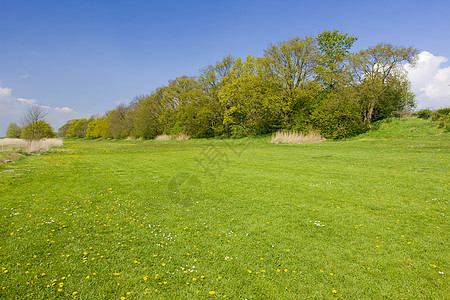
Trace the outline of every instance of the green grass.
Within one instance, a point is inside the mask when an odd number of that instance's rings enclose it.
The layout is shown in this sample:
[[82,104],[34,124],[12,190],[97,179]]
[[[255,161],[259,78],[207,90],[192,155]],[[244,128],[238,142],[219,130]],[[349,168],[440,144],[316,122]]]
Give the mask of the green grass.
[[384,122],[375,130],[348,141],[332,141],[303,145],[271,144],[268,137],[233,140],[147,141],[112,141],[66,140],[63,148],[40,155],[23,157],[13,165],[0,165],[0,263],[0,299],[47,299],[68,298],[91,299],[214,299],[224,297],[234,299],[283,299],[328,298],[363,299],[384,298],[389,299],[446,298],[449,294],[449,268],[448,207],[450,135],[437,130],[426,121],[411,119]]

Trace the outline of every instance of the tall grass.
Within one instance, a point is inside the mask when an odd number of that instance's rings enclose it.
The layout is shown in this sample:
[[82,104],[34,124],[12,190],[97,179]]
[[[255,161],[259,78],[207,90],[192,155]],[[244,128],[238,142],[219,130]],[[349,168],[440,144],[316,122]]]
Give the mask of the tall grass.
[[21,139],[4,138],[6,139],[0,139],[0,152],[13,151],[17,151],[24,152],[28,154],[48,151],[50,148],[57,147],[63,147],[63,140],[54,138],[50,139],[44,139],[37,141],[28,141]]
[[287,132],[283,131],[279,131],[272,135],[271,143],[289,143],[293,144],[310,143],[319,142],[325,140],[324,136],[323,138],[318,132],[312,131],[306,135],[301,132],[293,131]]
[[191,138],[186,134],[184,133],[180,133],[177,135],[169,135],[165,134],[161,135],[155,137],[155,140],[164,141],[173,139],[180,140],[187,140]]

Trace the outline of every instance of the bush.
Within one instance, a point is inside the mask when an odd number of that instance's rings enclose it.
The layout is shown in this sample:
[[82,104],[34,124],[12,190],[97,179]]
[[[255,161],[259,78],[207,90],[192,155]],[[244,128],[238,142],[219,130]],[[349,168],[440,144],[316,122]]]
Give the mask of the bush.
[[432,111],[428,109],[424,109],[417,112],[417,117],[424,119],[429,119],[431,117],[432,113]]
[[353,101],[342,98],[333,97],[325,101],[321,107],[320,107],[312,113],[312,120],[314,128],[317,128],[319,131],[325,138],[338,139],[346,138],[355,136],[365,131],[366,127],[362,121],[361,112],[358,105]]

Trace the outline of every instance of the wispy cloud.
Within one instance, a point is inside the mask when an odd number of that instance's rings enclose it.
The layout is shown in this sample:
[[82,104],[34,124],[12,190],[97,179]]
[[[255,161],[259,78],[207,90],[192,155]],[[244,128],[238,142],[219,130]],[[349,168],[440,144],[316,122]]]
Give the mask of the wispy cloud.
[[36,102],[36,100],[34,99],[17,98],[16,98],[16,100],[25,104],[35,104]]
[[54,110],[60,112],[64,112],[68,113],[73,112],[73,109],[72,109],[68,107],[64,107],[58,108],[60,107],[55,107]]

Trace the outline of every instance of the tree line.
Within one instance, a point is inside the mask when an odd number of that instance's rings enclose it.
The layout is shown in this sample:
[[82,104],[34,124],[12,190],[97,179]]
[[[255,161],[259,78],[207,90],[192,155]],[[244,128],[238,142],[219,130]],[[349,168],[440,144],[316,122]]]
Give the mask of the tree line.
[[294,130],[306,133],[317,129],[324,137],[338,139],[356,135],[366,130],[375,121],[390,117],[393,112],[411,109],[415,105],[414,96],[409,89],[409,82],[402,66],[406,63],[414,63],[418,49],[383,43],[353,53],[351,49],[357,38],[348,34],[337,31],[324,31],[316,36],[298,37],[275,44],[270,44],[261,57],[248,56],[244,59],[228,56],[202,69],[198,76],[181,76],[158,88],[148,95],[137,96],[128,104],[122,104],[100,117],[70,120],[60,128],[58,134],[62,137],[112,138],[121,139],[129,137],[151,139],[162,134],[174,135],[183,133],[195,138],[202,138],[219,136],[240,137],[272,133],[279,130]]

